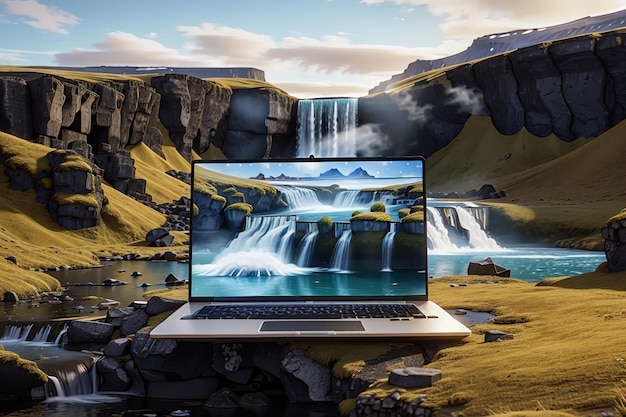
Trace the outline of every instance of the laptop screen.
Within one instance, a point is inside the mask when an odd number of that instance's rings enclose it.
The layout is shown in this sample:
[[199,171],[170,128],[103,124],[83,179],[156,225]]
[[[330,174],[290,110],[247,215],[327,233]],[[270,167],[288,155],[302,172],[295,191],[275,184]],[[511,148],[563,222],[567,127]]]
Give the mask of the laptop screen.
[[427,299],[427,282],[424,177],[424,160],[420,157],[390,159],[317,159],[238,161],[194,161],[192,169],[192,212],[190,246],[190,301],[223,300],[253,300],[266,301],[356,299]]

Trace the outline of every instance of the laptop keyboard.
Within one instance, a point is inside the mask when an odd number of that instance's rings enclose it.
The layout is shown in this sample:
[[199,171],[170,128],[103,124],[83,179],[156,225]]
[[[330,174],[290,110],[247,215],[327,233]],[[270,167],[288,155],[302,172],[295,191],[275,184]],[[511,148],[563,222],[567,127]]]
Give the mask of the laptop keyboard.
[[298,304],[289,305],[283,304],[279,305],[207,305],[186,318],[193,319],[340,319],[363,318],[386,318],[391,319],[414,318],[423,318],[427,317],[413,304]]

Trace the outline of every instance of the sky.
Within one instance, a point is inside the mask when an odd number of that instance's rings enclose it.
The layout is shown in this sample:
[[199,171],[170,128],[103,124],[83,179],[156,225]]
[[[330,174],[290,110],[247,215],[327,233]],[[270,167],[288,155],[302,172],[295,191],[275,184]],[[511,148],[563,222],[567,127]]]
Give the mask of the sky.
[[332,162],[332,164],[307,160],[300,162],[282,162],[270,163],[266,162],[246,163],[236,163],[226,162],[210,163],[206,165],[207,169],[219,171],[221,167],[225,168],[228,174],[246,178],[256,177],[260,172],[267,177],[277,177],[283,174],[292,177],[316,177],[332,168],[336,168],[344,175],[348,175],[358,168],[362,168],[369,174],[378,178],[398,178],[408,176],[413,177],[417,176],[421,177],[423,166],[422,161],[366,161],[362,160],[358,161]]
[[359,97],[419,59],[438,59],[463,51],[478,37],[520,29],[536,29],[582,18],[614,12],[626,8],[623,0],[269,0],[185,0],[173,1],[151,0],[116,0],[98,1],[72,0],[0,0],[0,65],[23,66],[90,66],[253,67],[264,71],[266,80],[298,98],[331,97]]

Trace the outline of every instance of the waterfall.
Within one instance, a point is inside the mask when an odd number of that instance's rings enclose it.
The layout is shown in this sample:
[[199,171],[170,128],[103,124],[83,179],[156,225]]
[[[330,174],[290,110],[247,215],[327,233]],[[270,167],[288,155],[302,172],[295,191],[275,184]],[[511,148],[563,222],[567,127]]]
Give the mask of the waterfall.
[[361,190],[347,190],[345,191],[341,191],[337,193],[334,199],[333,206],[340,207],[353,207],[361,204],[359,203],[361,195]]
[[485,249],[501,249],[501,248],[494,239],[488,236],[478,219],[465,208],[457,207],[457,213],[461,226],[468,231],[468,239],[470,247]]
[[453,207],[427,207],[428,237],[428,245],[429,249],[444,251],[454,251],[462,249],[480,249],[493,250],[503,249],[494,239],[490,237],[484,227],[486,224],[486,208],[478,207],[466,207],[457,206]]
[[280,191],[286,203],[288,204],[290,209],[297,209],[311,207],[317,207],[322,206],[315,191],[307,188],[284,185],[279,185],[281,186],[274,185],[276,189]]
[[50,334],[52,330],[52,326],[50,325],[45,325],[38,330],[33,339],[32,342],[36,343],[40,343],[47,342]]
[[392,271],[392,267],[394,240],[397,231],[398,223],[394,222],[390,222],[390,230],[384,237],[382,244],[382,271],[388,272]]
[[18,326],[12,325],[5,328],[2,336],[0,340],[4,341],[8,340],[13,341],[26,341],[29,334],[34,325],[35,324],[30,324],[26,326]]
[[94,385],[94,379],[92,374],[95,370],[93,360],[89,355],[84,355],[84,358],[76,358],[69,360],[47,360],[37,361],[38,367],[50,377],[56,393],[56,396],[60,397],[75,396],[93,394],[98,390]]
[[297,157],[308,157],[313,154],[315,157],[356,156],[356,133],[358,98],[328,98],[324,99],[299,100],[297,118],[298,122],[297,131]]
[[297,265],[305,267],[309,265],[317,237],[319,232],[318,229],[318,224],[314,222],[309,222],[311,223],[307,223],[307,232],[303,237],[299,245],[296,260]]
[[351,229],[345,229],[338,240],[334,248],[330,264],[330,271],[348,271],[349,252],[352,233]]
[[334,199],[333,206],[338,207],[359,207],[366,206],[378,201],[388,204],[393,204],[395,199],[397,199],[396,195],[390,191],[380,191],[372,192],[374,191],[351,190],[344,190],[337,193]]
[[279,275],[283,276],[300,274],[306,272],[303,268],[291,263],[296,226],[296,215],[286,216],[247,216],[244,230],[237,235],[221,253],[217,255],[211,264],[199,265],[194,265],[193,273],[198,275],[215,276],[270,276]]

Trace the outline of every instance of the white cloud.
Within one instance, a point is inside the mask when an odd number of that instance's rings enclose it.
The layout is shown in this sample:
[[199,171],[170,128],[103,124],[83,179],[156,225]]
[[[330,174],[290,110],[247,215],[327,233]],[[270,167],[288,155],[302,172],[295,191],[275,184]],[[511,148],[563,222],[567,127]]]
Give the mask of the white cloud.
[[94,49],[87,50],[81,49],[75,49],[69,52],[55,54],[55,62],[61,66],[96,66],[100,65],[123,66],[198,66],[203,65],[190,57],[182,56],[178,50],[165,47],[160,43],[151,39],[141,38],[125,32],[117,32],[107,33],[105,40],[94,45]]
[[238,28],[234,28],[207,23],[203,23],[199,26],[179,26],[178,28],[189,40],[187,47],[192,54],[213,59],[218,58],[230,66],[258,66],[263,54],[275,46],[272,36],[254,33]]
[[383,74],[387,75],[405,68],[408,64],[423,55],[419,48],[410,48],[388,45],[355,44],[345,37],[337,36],[327,36],[320,39],[305,37],[287,37],[275,48],[268,51],[265,55],[268,59],[295,63],[300,69],[324,73],[331,73],[336,72],[352,74]]
[[68,34],[67,26],[76,25],[80,19],[75,16],[56,7],[44,5],[35,0],[1,0],[0,3],[4,5],[7,12],[24,18],[27,24],[35,28],[54,33],[64,34]]

